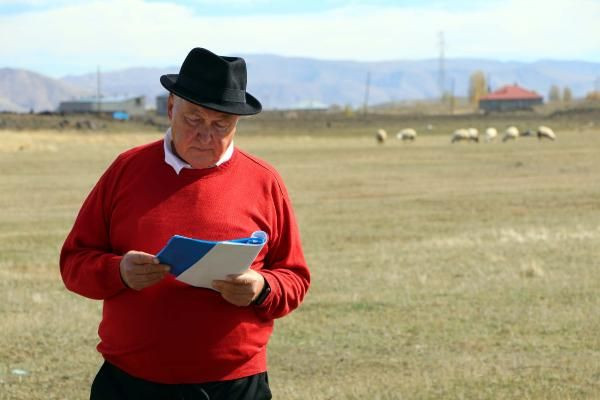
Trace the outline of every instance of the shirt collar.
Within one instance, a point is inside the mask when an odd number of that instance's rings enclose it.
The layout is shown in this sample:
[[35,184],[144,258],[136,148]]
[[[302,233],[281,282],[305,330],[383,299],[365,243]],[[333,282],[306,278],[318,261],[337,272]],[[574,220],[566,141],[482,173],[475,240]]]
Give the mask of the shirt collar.
[[[164,150],[165,156],[164,161],[174,169],[177,175],[183,168],[193,169],[193,167],[175,154],[172,149],[172,134],[170,126],[165,133],[164,142]],[[231,159],[234,149],[233,139],[223,154],[214,166],[208,168],[216,167],[220,165]]]

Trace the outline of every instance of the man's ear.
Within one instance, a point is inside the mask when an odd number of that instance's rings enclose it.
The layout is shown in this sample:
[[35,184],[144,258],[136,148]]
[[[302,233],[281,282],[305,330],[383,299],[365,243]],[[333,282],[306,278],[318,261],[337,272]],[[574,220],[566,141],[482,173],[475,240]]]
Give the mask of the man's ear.
[[167,100],[167,114],[170,121],[172,121],[173,113],[174,101],[175,103],[174,95],[171,93],[170,93]]

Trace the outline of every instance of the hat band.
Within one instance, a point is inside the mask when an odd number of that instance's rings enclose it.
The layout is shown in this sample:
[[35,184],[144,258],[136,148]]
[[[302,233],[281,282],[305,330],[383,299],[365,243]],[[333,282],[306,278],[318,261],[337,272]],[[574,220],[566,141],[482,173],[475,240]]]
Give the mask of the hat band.
[[175,85],[183,89],[192,90],[208,100],[218,100],[230,102],[245,103],[246,101],[246,94],[245,90],[226,88],[219,88],[205,84],[196,80],[190,79],[180,74],[177,78]]

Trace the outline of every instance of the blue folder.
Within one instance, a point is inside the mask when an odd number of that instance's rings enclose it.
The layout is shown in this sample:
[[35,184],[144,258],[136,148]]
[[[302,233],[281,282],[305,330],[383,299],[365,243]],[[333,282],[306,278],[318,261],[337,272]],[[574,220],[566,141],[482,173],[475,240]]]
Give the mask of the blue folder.
[[224,241],[210,241],[191,238],[179,235],[175,235],[171,237],[165,246],[156,256],[162,264],[166,264],[171,266],[171,273],[178,276],[203,258],[218,244],[226,244],[247,245],[255,247],[258,245],[262,247],[267,240],[267,234],[262,231],[255,231],[250,237],[235,239]]

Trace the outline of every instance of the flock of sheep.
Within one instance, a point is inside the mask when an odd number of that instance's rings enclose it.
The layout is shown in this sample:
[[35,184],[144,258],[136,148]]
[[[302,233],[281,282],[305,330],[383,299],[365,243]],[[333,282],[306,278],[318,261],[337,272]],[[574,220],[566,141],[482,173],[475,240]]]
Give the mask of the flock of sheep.
[[[414,141],[417,135],[416,130],[411,128],[403,129],[396,134],[396,138],[400,140],[407,140]],[[386,130],[379,128],[376,133],[376,140],[380,143],[384,143],[387,139],[388,136]]]
[[[520,136],[530,136],[537,135],[538,139],[540,140],[544,139],[555,140],[556,136],[552,129],[546,126],[541,126],[534,132],[528,130],[521,133],[516,126],[511,126],[506,129],[502,138],[503,142],[516,139]],[[452,135],[451,141],[452,143],[463,140],[479,142],[479,133],[477,129],[473,128],[466,129],[457,129]],[[498,132],[495,127],[490,127],[485,130],[484,139],[487,142],[495,141],[498,136]]]
[[[527,130],[521,133],[516,126],[511,126],[506,129],[502,138],[503,142],[516,139],[520,136],[537,136],[539,140],[546,139],[555,140],[556,136],[552,129],[546,126],[539,126],[536,131]],[[462,141],[466,141],[479,142],[479,131],[474,128],[468,128],[464,129],[458,129],[454,131],[451,137],[451,143]],[[412,141],[416,140],[417,133],[415,129],[409,128],[404,128],[396,134],[396,138],[403,141],[407,140]],[[493,127],[489,127],[485,130],[484,137],[485,142],[494,142],[499,135],[497,129]],[[387,140],[388,136],[387,132],[383,129],[378,129],[375,136],[378,143],[383,144]]]
[[417,135],[417,133],[415,129],[410,128],[406,128],[397,133],[397,138],[401,140],[407,140],[414,141]]

